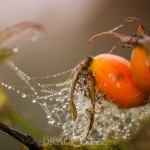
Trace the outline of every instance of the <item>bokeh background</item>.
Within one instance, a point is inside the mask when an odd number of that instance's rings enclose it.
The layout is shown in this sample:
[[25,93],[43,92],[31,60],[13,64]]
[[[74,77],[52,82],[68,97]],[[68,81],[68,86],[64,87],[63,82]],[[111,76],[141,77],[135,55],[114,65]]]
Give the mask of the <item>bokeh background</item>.
[[[15,63],[23,72],[32,77],[51,75],[70,69],[77,65],[85,56],[91,55],[95,56],[101,53],[107,53],[117,41],[110,37],[106,37],[97,40],[89,46],[88,41],[90,37],[98,33],[110,30],[119,25],[125,17],[134,16],[141,19],[149,30],[150,28],[150,21],[149,19],[150,15],[149,11],[150,1],[148,0],[76,0],[10,0],[0,0],[0,30],[2,30],[21,21],[33,21],[38,22],[44,26],[45,30],[42,37],[35,43],[29,41],[23,45],[17,55],[12,59]],[[46,117],[44,111],[37,105],[33,105],[30,100],[22,100],[22,98],[15,93],[8,91],[6,91],[14,108],[18,113],[28,117],[29,120],[40,128],[52,133],[51,128],[48,126]],[[132,148],[138,150],[150,150],[150,123],[147,122],[142,125],[144,126],[141,133],[132,141]],[[19,149],[20,143],[8,136],[0,132],[0,149],[6,150],[9,149]],[[11,74],[5,65],[1,65],[1,78],[7,80],[7,79],[14,82],[17,81]],[[124,57],[130,60],[131,49],[123,49],[118,47],[113,53]],[[119,32],[126,33],[132,33],[134,28],[133,29],[134,23],[131,23],[119,30]]]

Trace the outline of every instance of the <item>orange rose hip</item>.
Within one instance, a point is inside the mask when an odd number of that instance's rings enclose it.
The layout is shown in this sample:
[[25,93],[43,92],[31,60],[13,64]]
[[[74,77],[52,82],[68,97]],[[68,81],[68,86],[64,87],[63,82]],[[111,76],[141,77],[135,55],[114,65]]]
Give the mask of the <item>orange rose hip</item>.
[[129,61],[121,57],[115,55],[109,54],[102,54],[97,56],[95,56],[90,68],[94,75],[95,75],[96,85],[99,91],[105,93],[108,100],[112,102],[121,108],[127,108],[139,106],[145,104],[145,102],[148,98],[148,94],[139,88],[134,82],[132,78],[131,72],[131,68],[130,63]]
[[140,88],[149,93],[150,93],[150,56],[147,55],[150,55],[143,46],[136,46],[133,51],[132,54],[131,59],[131,63],[132,75],[136,83]]

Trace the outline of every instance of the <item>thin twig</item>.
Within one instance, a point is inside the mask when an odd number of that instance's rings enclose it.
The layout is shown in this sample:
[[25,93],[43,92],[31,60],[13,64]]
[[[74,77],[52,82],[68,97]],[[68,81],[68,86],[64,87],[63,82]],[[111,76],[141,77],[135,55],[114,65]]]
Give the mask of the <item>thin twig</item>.
[[17,131],[11,128],[5,124],[1,122],[0,123],[0,130],[1,130],[11,136],[19,141],[26,146],[31,150],[42,150],[42,148],[43,147],[39,146],[39,144],[33,139],[34,138],[29,135],[27,135],[20,133]]

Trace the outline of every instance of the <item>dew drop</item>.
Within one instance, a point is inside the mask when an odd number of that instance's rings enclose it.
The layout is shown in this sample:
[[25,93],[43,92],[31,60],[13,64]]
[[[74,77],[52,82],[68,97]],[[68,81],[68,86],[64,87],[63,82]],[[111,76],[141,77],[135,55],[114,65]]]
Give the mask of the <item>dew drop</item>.
[[36,99],[34,99],[33,98],[32,103],[36,103]]
[[64,104],[66,103],[62,104],[62,108],[66,108],[66,104]]
[[8,89],[11,89],[13,87],[9,86],[8,85]]
[[33,93],[36,95],[37,95],[37,92]]
[[18,70],[18,68],[16,67],[13,69]]
[[54,124],[54,122],[55,122],[53,118],[50,118],[48,122],[50,124]]
[[51,118],[51,115],[47,115],[47,118]]
[[58,125],[60,125],[59,121],[57,124]]
[[59,97],[61,94],[61,92],[58,92]]
[[25,98],[26,96],[26,94],[22,94],[22,97]]

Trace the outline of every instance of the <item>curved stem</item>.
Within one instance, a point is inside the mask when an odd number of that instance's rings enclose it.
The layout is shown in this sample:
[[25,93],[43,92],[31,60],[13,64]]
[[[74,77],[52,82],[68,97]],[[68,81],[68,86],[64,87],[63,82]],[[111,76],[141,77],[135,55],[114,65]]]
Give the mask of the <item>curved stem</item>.
[[0,130],[15,138],[16,139],[26,146],[31,150],[42,150],[42,147],[38,145],[38,143],[33,139],[34,138],[29,135],[26,135],[19,132],[9,127],[5,124],[1,122],[0,123]]

